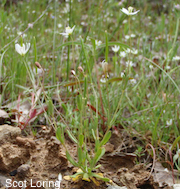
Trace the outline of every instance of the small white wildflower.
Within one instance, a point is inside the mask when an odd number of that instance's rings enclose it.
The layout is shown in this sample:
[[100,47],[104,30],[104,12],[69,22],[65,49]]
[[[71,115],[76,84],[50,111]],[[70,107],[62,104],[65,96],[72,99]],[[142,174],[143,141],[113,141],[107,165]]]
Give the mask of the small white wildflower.
[[123,24],[127,23],[128,21],[125,19],[123,22]]
[[106,76],[104,75],[103,74],[100,80],[101,83],[106,83],[108,81],[109,75],[107,74]]
[[136,64],[131,61],[127,61],[126,64],[126,66],[135,67],[136,67]]
[[30,43],[29,43],[24,44],[23,42],[22,46],[18,44],[15,44],[15,50],[22,56],[24,56],[28,51],[30,47]]
[[129,7],[128,9],[122,8],[121,11],[127,15],[129,16],[137,14],[140,10],[133,12],[134,7],[133,9],[133,7]]
[[137,36],[134,34],[129,35],[132,37],[130,38],[135,38]]
[[121,77],[123,77],[125,76],[124,72],[121,72],[120,76],[121,74]]
[[148,68],[153,69],[153,65],[152,64],[148,66],[150,67]]
[[167,126],[171,126],[172,124],[172,119],[166,121]]
[[135,78],[139,78],[139,74],[137,74],[136,73]]
[[174,56],[172,60],[175,61],[179,61],[180,60],[180,56],[175,56],[175,58]]
[[129,35],[125,35],[125,39],[127,40],[131,37]]
[[124,51],[127,53],[138,54],[138,50],[133,48],[134,49],[130,49],[128,48]]
[[131,53],[135,55],[138,54],[138,50],[137,49],[133,49],[132,48]]
[[68,26],[68,27],[65,28],[65,33],[59,33],[62,35],[66,37],[70,36],[73,32],[75,27],[75,24],[72,28]]
[[172,68],[170,66],[166,66],[166,70],[170,70]]
[[166,110],[163,110],[164,115],[166,112]]
[[180,4],[176,4],[174,7],[175,9],[180,10]]
[[166,168],[165,167],[164,172],[168,172],[170,171]]
[[96,40],[95,40],[95,45],[97,46],[99,46],[103,43],[99,40],[100,41]]
[[60,28],[62,27],[62,24],[59,24],[57,25],[59,29]]
[[131,51],[132,50],[128,48],[125,50],[126,53],[130,53]]
[[28,37],[26,36],[28,35],[24,33],[19,31],[18,33],[17,31],[17,34],[22,36],[22,38]]
[[121,56],[119,57],[126,57],[126,52],[125,51],[121,51],[119,55]]
[[107,79],[105,78],[101,78],[100,81],[102,83],[106,83],[107,81]]
[[31,29],[33,28],[33,23],[28,23],[28,28],[32,28]]
[[151,93],[148,93],[147,96],[148,99],[151,95]]
[[114,45],[116,46],[112,47],[112,51],[116,53],[119,51],[120,47],[121,46]]
[[135,84],[137,83],[136,79],[132,79],[131,78],[130,83],[134,85]]

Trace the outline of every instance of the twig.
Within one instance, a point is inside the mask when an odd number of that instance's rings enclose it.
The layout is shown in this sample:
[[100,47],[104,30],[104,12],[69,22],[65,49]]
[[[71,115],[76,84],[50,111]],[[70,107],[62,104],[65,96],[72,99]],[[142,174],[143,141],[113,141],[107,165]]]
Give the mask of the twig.
[[148,178],[144,179],[146,180],[150,180],[148,179],[150,178],[155,167],[156,156],[154,147],[150,144],[147,144],[146,146],[146,150],[148,146],[150,146],[153,152],[153,163],[150,174],[149,174]]

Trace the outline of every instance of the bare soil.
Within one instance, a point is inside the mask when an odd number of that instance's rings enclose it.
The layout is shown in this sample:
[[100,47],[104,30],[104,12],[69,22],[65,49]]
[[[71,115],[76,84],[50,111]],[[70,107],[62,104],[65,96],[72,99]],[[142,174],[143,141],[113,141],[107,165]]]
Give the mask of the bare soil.
[[[65,155],[65,150],[61,143],[56,139],[54,130],[47,127],[42,127],[37,134],[36,137],[19,135],[21,136],[15,136],[15,140],[3,142],[0,147],[0,173],[13,181],[21,181],[26,180],[28,184],[26,188],[30,188],[30,182],[35,183],[39,181],[47,181],[51,180],[55,182],[57,179],[60,172],[64,176],[75,174],[77,169],[68,162]],[[97,172],[101,172],[106,177],[110,178],[112,183],[107,183],[97,180],[98,186],[93,182],[83,181],[81,180],[77,182],[69,181],[63,179],[61,183],[61,188],[70,189],[103,189],[107,188],[111,189],[119,187],[125,186],[129,189],[136,189],[138,188],[145,189],[172,188],[165,185],[160,187],[158,183],[154,181],[154,178],[150,171],[152,167],[152,157],[147,154],[147,151],[140,159],[135,152],[138,145],[143,145],[142,140],[131,136],[123,129],[120,130],[112,131],[112,136],[109,142],[105,145],[106,153],[100,161],[101,166]],[[73,157],[76,159],[76,146],[67,136],[66,141],[67,147]],[[50,187],[41,187],[45,189]],[[17,187],[8,187],[11,188],[19,188]]]

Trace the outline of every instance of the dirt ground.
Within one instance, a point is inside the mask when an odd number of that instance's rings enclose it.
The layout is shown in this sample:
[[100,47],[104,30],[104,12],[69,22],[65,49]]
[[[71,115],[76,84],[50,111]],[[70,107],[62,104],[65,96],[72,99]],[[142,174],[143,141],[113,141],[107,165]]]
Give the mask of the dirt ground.
[[[65,150],[61,143],[56,139],[54,130],[51,128],[43,126],[37,133],[36,137],[32,137],[31,135],[25,136],[21,130],[17,127],[12,127],[8,125],[0,125],[1,132],[0,139],[0,184],[1,188],[5,188],[2,180],[2,176],[7,179],[12,179],[12,181],[22,181],[26,180],[27,182],[26,188],[33,188],[30,183],[34,183],[34,186],[39,181],[47,181],[51,180],[55,182],[58,178],[59,173],[61,173],[63,177],[69,175],[76,173],[77,169],[68,162],[65,155]],[[154,172],[158,173],[159,172],[154,170],[152,175],[151,170],[153,166],[153,158],[145,150],[143,156],[139,157],[136,155],[137,146],[143,145],[142,139],[138,139],[138,137],[132,137],[123,129],[112,131],[112,136],[109,142],[105,145],[106,153],[100,161],[101,166],[97,172],[102,173],[107,178],[111,179],[111,183],[105,183],[97,180],[98,186],[92,182],[84,181],[81,180],[77,182],[69,181],[62,179],[61,188],[74,189],[106,189],[104,188],[113,189],[120,188],[124,186],[129,189],[145,189],[172,188],[165,181],[167,176],[161,184],[154,176]],[[67,136],[66,141],[67,147],[71,155],[76,159],[76,146]],[[54,187],[45,187],[40,188],[55,188]],[[11,188],[19,188],[17,187],[8,187]],[[172,177],[170,173],[168,177]]]

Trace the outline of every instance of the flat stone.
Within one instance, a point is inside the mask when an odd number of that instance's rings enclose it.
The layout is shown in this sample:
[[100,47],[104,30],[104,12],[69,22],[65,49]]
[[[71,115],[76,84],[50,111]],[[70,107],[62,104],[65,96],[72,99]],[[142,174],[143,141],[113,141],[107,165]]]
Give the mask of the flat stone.
[[21,130],[20,128],[7,125],[1,125],[0,128],[0,145],[1,145],[8,142],[14,142],[16,141],[16,137],[20,135],[21,134]]
[[11,179],[1,174],[0,175],[0,187],[2,187],[6,185],[6,180],[9,179]]
[[28,175],[30,172],[30,165],[26,164],[21,165],[19,168],[18,166],[17,172],[18,176],[22,178],[25,178],[27,175],[28,177]]
[[10,172],[16,169],[21,165],[28,161],[30,157],[30,155],[29,150],[22,147],[17,146],[19,145],[12,144],[8,142],[7,143],[0,146],[0,167],[1,171]]
[[127,189],[127,187],[125,186],[119,187],[121,186],[111,186],[111,185],[106,188],[108,189]]

